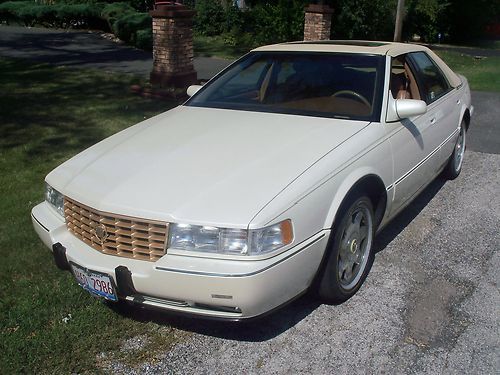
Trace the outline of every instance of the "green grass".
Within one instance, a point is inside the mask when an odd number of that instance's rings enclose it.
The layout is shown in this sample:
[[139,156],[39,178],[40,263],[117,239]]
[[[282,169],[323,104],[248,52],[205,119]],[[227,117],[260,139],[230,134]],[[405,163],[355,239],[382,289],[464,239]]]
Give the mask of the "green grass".
[[239,40],[235,40],[231,35],[227,34],[228,35],[209,36],[195,35],[193,40],[195,56],[200,56],[217,57],[229,59],[235,59],[240,57],[256,46],[250,44],[249,42],[245,43]]
[[436,51],[437,54],[456,72],[464,75],[468,79],[471,90],[488,91],[500,91],[500,57],[493,56],[480,59],[477,59],[472,56],[452,51]]
[[[91,70],[73,70],[17,61],[0,59],[0,183],[2,196],[0,202],[0,373],[60,373],[101,371],[100,364],[105,362],[99,353],[107,352],[106,360],[122,357],[120,348],[124,340],[135,335],[146,335],[156,348],[164,349],[175,340],[171,328],[148,321],[141,322],[114,311],[79,288],[68,272],[61,272],[55,267],[50,250],[43,245],[31,227],[30,209],[43,199],[43,178],[50,170],[78,152],[104,138],[145,118],[170,108],[174,103],[148,100],[128,93],[132,79],[128,76],[113,75]],[[129,359],[144,359],[144,349],[152,349],[147,344],[145,348],[126,353]]]

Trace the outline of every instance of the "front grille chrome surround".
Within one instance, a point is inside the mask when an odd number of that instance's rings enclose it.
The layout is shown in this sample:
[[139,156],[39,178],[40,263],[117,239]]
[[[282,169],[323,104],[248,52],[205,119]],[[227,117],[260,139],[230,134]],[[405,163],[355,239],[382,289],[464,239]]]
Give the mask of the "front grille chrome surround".
[[78,238],[93,248],[105,254],[154,262],[166,254],[169,224],[165,222],[118,215],[99,211],[66,197],[64,197],[64,211],[67,229]]

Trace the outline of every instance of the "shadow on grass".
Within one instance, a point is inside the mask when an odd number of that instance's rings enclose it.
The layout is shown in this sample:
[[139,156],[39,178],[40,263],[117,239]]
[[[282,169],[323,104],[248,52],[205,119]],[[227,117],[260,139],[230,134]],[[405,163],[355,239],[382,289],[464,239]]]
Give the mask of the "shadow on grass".
[[172,108],[176,103],[143,99],[130,93],[129,88],[134,79],[129,76],[102,73],[96,70],[69,69],[41,64],[31,64],[15,60],[0,60],[1,74],[0,81],[0,146],[4,151],[22,148],[26,161],[35,158],[50,159],[69,156],[124,128],[162,111]]
[[[239,322],[217,321],[193,317],[172,315],[158,310],[153,310],[136,306],[130,306],[125,304],[111,305],[109,306],[122,316],[142,322],[154,322],[161,325],[168,325],[185,331],[232,340],[252,342],[261,342],[269,340],[292,328],[308,316],[321,305],[321,301],[316,298],[313,292],[309,292],[291,303],[276,311],[259,319]],[[374,243],[376,253],[383,251],[418,215],[444,186],[446,180],[438,177],[407,207],[383,230],[379,234]],[[337,307],[331,306],[332,310]]]

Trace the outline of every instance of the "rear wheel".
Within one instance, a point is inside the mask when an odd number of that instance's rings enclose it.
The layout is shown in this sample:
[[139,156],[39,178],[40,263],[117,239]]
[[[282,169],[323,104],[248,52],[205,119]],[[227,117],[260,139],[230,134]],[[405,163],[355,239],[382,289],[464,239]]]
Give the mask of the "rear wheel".
[[448,179],[452,180],[458,177],[460,173],[462,168],[465,151],[466,145],[466,125],[464,121],[462,121],[458,138],[453,152],[442,174]]
[[373,251],[373,242],[375,229],[373,207],[370,198],[363,196],[348,202],[344,207],[348,207],[334,226],[326,261],[320,280],[318,293],[320,297],[329,303],[342,303],[354,295],[363,283],[372,265],[374,256]]

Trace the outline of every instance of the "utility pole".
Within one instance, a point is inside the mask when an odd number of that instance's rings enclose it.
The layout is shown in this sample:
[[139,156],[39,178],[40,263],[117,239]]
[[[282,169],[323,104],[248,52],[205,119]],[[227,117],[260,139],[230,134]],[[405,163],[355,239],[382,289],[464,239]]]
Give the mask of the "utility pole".
[[404,15],[404,0],[398,0],[396,16],[395,24],[394,37],[394,41],[396,42],[401,42],[402,27]]

